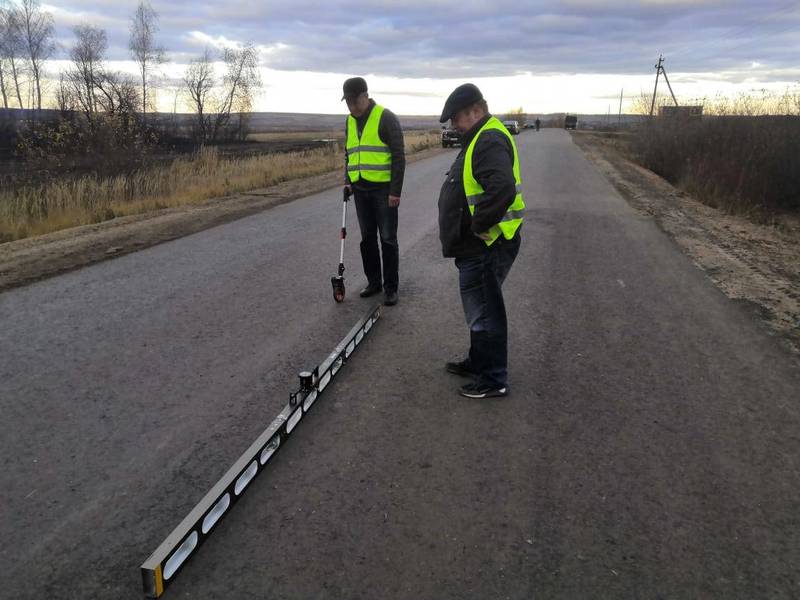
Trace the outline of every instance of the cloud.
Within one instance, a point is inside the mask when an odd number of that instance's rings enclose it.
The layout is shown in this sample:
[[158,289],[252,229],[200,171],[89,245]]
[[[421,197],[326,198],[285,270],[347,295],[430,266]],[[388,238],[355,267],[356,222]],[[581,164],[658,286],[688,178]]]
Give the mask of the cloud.
[[[278,72],[354,74],[414,80],[461,80],[492,77],[599,75],[652,77],[658,55],[663,52],[671,79],[680,84],[681,76],[711,80],[709,73],[723,81],[778,80],[796,75],[800,4],[786,0],[634,0],[493,0],[407,0],[402,3],[391,0],[326,0],[272,0],[263,3],[250,0],[179,2],[151,0],[159,16],[160,30],[157,37],[174,63],[184,64],[207,46],[214,49],[251,43],[257,45],[263,68]],[[57,6],[45,5],[52,12],[64,47],[71,43],[70,27],[78,22],[95,24],[108,30],[109,60],[127,60],[128,21],[136,3],[129,0],[66,0]]]
[[441,98],[441,94],[432,92],[424,92],[408,90],[403,90],[399,91],[395,90],[378,89],[376,90],[370,90],[370,94],[380,96],[399,96],[419,98]]
[[221,50],[227,47],[238,48],[242,45],[239,41],[226,38],[224,35],[212,36],[200,31],[190,31],[186,36],[187,44],[193,48],[201,50],[206,47],[214,49]]
[[[162,44],[179,54],[195,49],[198,43],[239,45],[248,42],[283,50],[264,56],[265,64],[273,68],[327,71],[362,70],[394,76],[510,75],[521,72],[546,73],[639,72],[648,70],[660,51],[680,57],[679,70],[700,70],[710,61],[716,66],[748,57],[752,62],[792,62],[794,30],[779,31],[784,25],[800,26],[797,4],[768,0],[757,3],[735,0],[731,2],[688,0],[581,0],[524,2],[499,0],[489,3],[473,0],[431,1],[412,0],[399,4],[392,1],[330,0],[322,7],[316,0],[276,0],[266,3],[238,0],[222,3],[200,0],[191,4],[153,2],[160,15]],[[65,26],[91,20],[124,38],[132,4],[109,0],[74,0],[52,10],[57,22]]]

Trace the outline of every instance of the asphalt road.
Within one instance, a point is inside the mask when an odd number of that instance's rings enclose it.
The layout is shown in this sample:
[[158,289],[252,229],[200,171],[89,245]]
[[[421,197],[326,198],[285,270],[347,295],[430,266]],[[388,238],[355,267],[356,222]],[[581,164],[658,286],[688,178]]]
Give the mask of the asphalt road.
[[[401,304],[385,311],[383,318],[289,441],[166,592],[166,598],[790,598],[800,596],[800,375],[795,360],[745,308],[725,298],[649,219],[639,216],[590,165],[563,130],[519,135],[527,213],[522,248],[505,286],[510,323],[510,397],[469,402],[454,393],[461,380],[444,372],[443,362],[460,357],[468,342],[452,261],[441,259],[436,222],[437,192],[456,150],[409,166],[401,209]],[[347,249],[348,301],[334,305],[329,280],[338,261],[339,191],[331,190],[210,230],[0,295],[0,456],[0,561],[2,598],[141,598],[139,565],[274,417],[296,384],[295,372],[319,363],[370,304],[355,293],[363,282],[354,232]]]

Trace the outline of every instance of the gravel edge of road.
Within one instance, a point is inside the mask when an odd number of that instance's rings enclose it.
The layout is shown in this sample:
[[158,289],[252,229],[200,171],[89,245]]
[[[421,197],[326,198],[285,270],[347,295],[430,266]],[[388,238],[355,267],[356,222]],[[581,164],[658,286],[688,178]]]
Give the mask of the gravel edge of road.
[[641,214],[650,217],[713,282],[730,299],[744,304],[776,335],[795,358],[800,359],[800,219],[787,219],[781,228],[754,223],[741,216],[730,215],[701,203],[659,176],[624,157],[607,137],[590,132],[571,132],[572,140],[590,161],[634,209]]
[[[205,201],[200,204],[161,210],[68,229],[33,238],[18,240],[0,245],[0,292],[29,284],[100,262],[147,248],[264,211],[279,205],[335,187],[341,182],[341,171],[337,170],[311,177],[283,182],[274,186]],[[407,155],[407,164],[442,153],[442,148],[435,147]]]

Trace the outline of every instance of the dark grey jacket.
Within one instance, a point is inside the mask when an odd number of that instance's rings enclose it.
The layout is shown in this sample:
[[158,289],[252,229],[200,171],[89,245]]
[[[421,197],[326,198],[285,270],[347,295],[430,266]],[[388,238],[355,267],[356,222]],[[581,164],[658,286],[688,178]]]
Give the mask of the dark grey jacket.
[[441,188],[438,205],[439,209],[439,228],[443,257],[462,257],[479,255],[487,248],[486,243],[475,235],[485,232],[503,218],[516,197],[516,184],[513,172],[513,149],[506,135],[499,131],[490,129],[482,134],[476,143],[472,158],[473,175],[484,189],[484,196],[475,207],[475,216],[470,215],[463,184],[463,168],[466,151],[473,138],[491,116],[487,115],[462,137],[462,148],[451,167]]
[[[404,140],[401,126],[396,115],[384,107],[379,123],[378,132],[381,139],[389,146],[392,158],[391,169],[391,180],[388,184],[381,182],[371,182],[361,179],[353,185],[359,189],[375,189],[388,187],[390,195],[401,197],[405,166]],[[374,100],[370,99],[370,105],[365,114],[356,119],[357,131],[359,138],[375,104]],[[347,169],[348,156],[345,151],[345,183],[350,185]],[[345,137],[347,134],[347,126],[345,122]]]

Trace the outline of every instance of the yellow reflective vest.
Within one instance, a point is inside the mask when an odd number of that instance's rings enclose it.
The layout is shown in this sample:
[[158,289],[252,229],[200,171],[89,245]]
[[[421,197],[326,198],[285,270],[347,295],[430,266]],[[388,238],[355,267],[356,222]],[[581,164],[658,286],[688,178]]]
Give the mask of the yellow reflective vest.
[[521,182],[519,160],[516,146],[511,135],[501,121],[495,117],[491,117],[475,135],[467,149],[464,161],[463,174],[463,185],[471,216],[475,214],[475,207],[483,197],[485,191],[473,175],[472,168],[472,156],[477,141],[483,132],[492,129],[500,130],[507,137],[513,149],[513,170],[516,186],[516,195],[513,202],[500,222],[489,229],[490,240],[484,240],[488,247],[502,235],[507,239],[512,239],[522,223],[525,206],[521,190]]
[[348,159],[347,170],[350,181],[355,182],[362,178],[367,181],[374,182],[391,182],[391,152],[389,146],[380,138],[378,130],[381,116],[385,108],[376,104],[372,109],[359,139],[356,120],[351,114],[347,119],[347,130],[346,147]]

